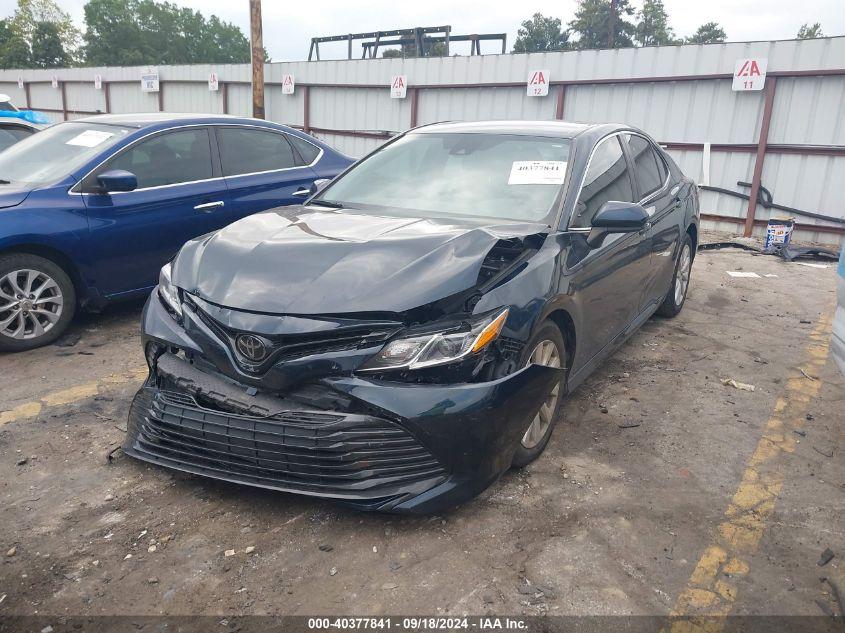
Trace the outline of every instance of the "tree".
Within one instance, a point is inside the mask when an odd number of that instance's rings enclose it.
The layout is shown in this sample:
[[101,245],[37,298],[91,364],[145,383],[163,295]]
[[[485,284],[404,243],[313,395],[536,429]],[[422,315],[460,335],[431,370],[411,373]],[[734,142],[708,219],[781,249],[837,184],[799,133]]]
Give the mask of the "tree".
[[797,39],[811,39],[824,37],[820,23],[817,22],[809,26],[807,22],[801,26],[797,34]]
[[673,29],[668,25],[668,16],[662,0],[645,0],[642,9],[637,13],[638,21],[635,31],[635,40],[641,46],[657,46],[678,43],[674,35]]
[[31,64],[37,68],[57,68],[70,66],[73,60],[63,47],[59,29],[55,22],[39,22],[33,33],[31,51]]
[[13,29],[10,20],[0,20],[0,65],[4,68],[27,68],[31,66],[31,55],[28,43],[17,33]]
[[628,21],[623,17],[633,15],[635,11],[628,0],[580,0],[575,13],[575,19],[569,23],[570,34],[578,35],[578,39],[574,44],[580,49],[591,49],[629,47],[634,45],[633,39],[636,29],[635,25]]
[[207,19],[199,12],[170,3],[151,0],[90,0],[84,7],[87,28],[84,36],[86,62],[90,65],[129,65],[215,63],[245,63],[250,61],[250,42],[239,28],[214,16]]
[[382,52],[382,58],[403,58],[403,53],[401,49],[387,49]]
[[[26,44],[30,51],[34,48],[36,33],[42,40],[46,38],[50,40],[49,46],[57,45],[61,50],[59,56],[66,65],[71,65],[76,59],[79,49],[80,34],[68,13],[64,11],[52,0],[18,0],[18,5],[10,23],[10,28],[16,36]],[[18,43],[19,50],[22,55],[23,47]],[[43,41],[37,45],[43,47]]]
[[533,15],[531,19],[523,21],[519,30],[512,52],[519,53],[568,50],[570,48],[568,32],[561,28],[562,24],[560,19],[547,17],[538,12]]
[[727,39],[727,35],[720,25],[716,22],[709,22],[700,26],[693,35],[686,38],[685,42],[694,44],[717,43],[723,42]]

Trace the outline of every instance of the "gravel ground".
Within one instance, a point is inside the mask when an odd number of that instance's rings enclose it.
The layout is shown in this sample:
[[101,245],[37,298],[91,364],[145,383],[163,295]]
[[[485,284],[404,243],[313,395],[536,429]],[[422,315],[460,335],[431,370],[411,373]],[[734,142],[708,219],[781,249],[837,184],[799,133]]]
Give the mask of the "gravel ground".
[[[817,375],[799,373],[815,331],[826,337],[824,318],[832,312],[835,268],[816,269],[734,249],[700,253],[694,266],[690,297],[682,314],[674,320],[652,319],[574,394],[544,456],[525,470],[508,472],[481,497],[449,513],[425,518],[362,514],[326,502],[236,486],[170,472],[119,456],[111,463],[106,455],[122,441],[129,401],[138,386],[143,360],[137,338],[140,304],[125,305],[78,321],[65,344],[0,358],[0,471],[0,615],[215,614],[668,614],[684,600],[712,546],[724,536],[721,523],[729,516],[777,408],[786,406],[797,427],[784,430],[791,448],[768,463],[781,482],[772,505],[760,505],[760,538],[746,550],[737,574],[720,567],[731,613],[815,615],[837,607],[824,575],[845,586],[845,478],[844,383],[831,361],[819,361]],[[725,378],[755,385],[753,393],[722,384]],[[755,271],[760,278],[731,278],[727,270]],[[827,547],[835,557],[821,568],[817,563]]]

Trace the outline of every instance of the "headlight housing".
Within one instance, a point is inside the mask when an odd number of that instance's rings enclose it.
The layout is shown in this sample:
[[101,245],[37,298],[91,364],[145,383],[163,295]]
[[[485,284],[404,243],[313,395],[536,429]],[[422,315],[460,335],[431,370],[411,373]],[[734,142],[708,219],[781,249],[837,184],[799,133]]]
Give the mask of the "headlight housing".
[[378,371],[402,369],[413,370],[452,363],[483,350],[499,336],[508,315],[508,308],[504,308],[459,326],[441,331],[416,334],[410,333],[387,343],[380,352],[366,361],[357,371]]
[[182,307],[178,289],[173,285],[171,277],[172,267],[172,263],[168,263],[160,269],[158,292],[160,299],[166,308],[177,317],[182,318]]

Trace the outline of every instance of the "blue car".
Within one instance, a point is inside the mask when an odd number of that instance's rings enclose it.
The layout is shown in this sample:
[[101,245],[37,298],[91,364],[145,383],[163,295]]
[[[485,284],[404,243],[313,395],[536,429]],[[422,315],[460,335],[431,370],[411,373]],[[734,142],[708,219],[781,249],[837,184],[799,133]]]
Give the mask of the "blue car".
[[0,351],[21,351],[50,343],[64,332],[78,307],[97,310],[112,301],[147,295],[155,285],[160,270],[187,240],[216,230],[250,214],[274,207],[301,202],[318,188],[322,179],[331,179],[353,161],[303,132],[261,120],[222,116],[156,114],[99,115],[58,124],[20,142],[0,154]]

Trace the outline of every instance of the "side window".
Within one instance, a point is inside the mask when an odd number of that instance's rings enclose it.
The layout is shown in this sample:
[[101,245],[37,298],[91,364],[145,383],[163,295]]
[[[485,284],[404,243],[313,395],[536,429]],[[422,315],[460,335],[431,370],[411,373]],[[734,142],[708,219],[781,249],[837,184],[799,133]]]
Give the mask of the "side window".
[[33,130],[26,128],[15,126],[5,126],[0,128],[0,151],[4,150],[17,142],[26,138],[32,134]]
[[293,150],[284,134],[252,128],[223,127],[218,129],[218,134],[223,172],[224,176],[229,176],[282,169],[297,166]]
[[593,153],[570,223],[570,228],[586,228],[591,226],[592,220],[603,204],[609,201],[632,202],[634,197],[630,176],[618,136],[612,136],[601,141]]
[[316,159],[320,152],[320,148],[313,144],[305,140],[295,136],[289,135],[288,139],[295,147],[303,161],[297,163],[299,164],[304,165],[309,165]]
[[[193,128],[160,134],[148,140],[140,142],[110,160],[97,170],[97,174],[114,169],[126,170],[136,175],[138,182],[138,189],[196,181],[212,178],[212,163],[208,130],[202,128]],[[97,177],[93,177],[88,185],[95,186]]]
[[634,172],[640,187],[641,196],[644,198],[659,189],[665,181],[667,175],[662,161],[656,154],[650,142],[642,136],[634,135],[627,135],[629,148],[633,164]]

